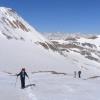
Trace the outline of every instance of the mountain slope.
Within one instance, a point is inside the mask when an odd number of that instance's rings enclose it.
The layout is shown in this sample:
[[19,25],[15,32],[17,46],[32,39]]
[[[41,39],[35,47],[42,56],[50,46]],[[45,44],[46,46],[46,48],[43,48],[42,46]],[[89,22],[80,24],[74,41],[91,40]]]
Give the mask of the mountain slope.
[[11,9],[12,8],[0,7],[0,37],[9,39],[13,39],[27,41],[25,40],[30,41],[39,45],[40,45],[46,49],[49,49],[56,50],[56,49],[52,43],[51,43],[45,38],[37,31],[24,20],[23,19],[23,18],[16,13],[15,10]]
[[100,63],[100,37],[99,35],[95,36],[97,35],[74,35],[76,34],[72,35],[66,35],[68,34],[64,35],[64,38],[62,34],[62,37],[56,36],[52,36],[50,37],[49,35],[49,39],[50,39],[52,43],[54,43],[57,48],[58,48],[66,57],[68,52],[68,54],[72,52],[77,53],[85,57],[86,58],[97,62]]
[[[0,10],[0,99],[3,100],[97,100],[100,96],[99,94],[100,90],[99,86],[100,82],[100,62],[93,59],[92,60],[85,57],[88,55],[87,50],[93,57],[95,56],[99,58],[99,53],[100,48],[99,43],[100,37],[96,38],[93,40],[81,37],[67,37],[66,39],[62,38],[49,40],[45,38],[18,15],[15,11],[10,8],[1,7]],[[25,67],[27,72],[28,72],[29,78],[29,79],[30,80],[26,79],[26,88],[22,90],[21,88],[20,90],[20,82],[19,77],[17,80],[15,74],[20,72],[20,71],[22,67]],[[73,78],[74,74],[74,71],[78,71],[81,70],[82,72],[82,77],[81,79],[75,78]],[[30,86],[35,83],[37,85],[33,87]]]
[[[83,46],[78,45],[76,41],[71,40],[69,38],[65,40],[53,40],[51,41],[45,38],[31,26],[18,15],[15,11],[10,8],[1,7],[0,10],[0,44],[1,50],[0,55],[0,66],[1,64],[0,70],[4,70],[13,71],[17,70],[23,66],[24,66],[31,69],[29,70],[37,70],[35,71],[43,70],[47,70],[51,71],[54,70],[60,72],[72,72],[75,70],[80,70],[83,65],[85,69],[86,68],[90,71],[96,72],[97,69],[98,71],[99,66],[98,62],[92,62],[92,60],[88,59],[82,55],[81,56],[80,52],[83,52],[82,49]],[[84,50],[90,50],[91,47],[89,47],[89,49],[84,48]],[[75,48],[72,48],[73,44],[75,45]],[[79,49],[77,50],[76,51],[72,49]],[[97,66],[95,67],[89,67],[91,66]],[[79,51],[80,49],[80,51],[78,54],[77,52]],[[79,39],[77,36],[78,40],[77,41],[79,41]],[[78,61],[77,59],[78,57],[79,59]],[[94,59],[96,60],[95,57]],[[61,42],[62,41],[64,42]],[[54,52],[55,51],[57,52]],[[77,58],[76,57],[77,55]]]
[[100,61],[100,36],[98,35],[91,35],[73,34],[69,35],[71,34],[65,34],[61,36],[61,34],[59,35],[60,34],[56,35],[58,34],[54,35],[52,34],[48,36],[47,36],[50,41],[54,44],[63,55],[66,59],[70,59],[71,62],[72,60],[72,64],[77,67],[81,70],[82,70],[88,73],[90,70],[94,71],[98,73],[100,70],[100,65],[99,67]]
[[38,32],[25,21],[12,9],[10,8],[0,7],[0,28],[1,34],[6,35],[4,36],[8,36],[6,37],[10,39],[12,38],[17,39],[21,39],[33,41],[46,41],[46,39]]
[[[23,67],[28,67],[26,68],[32,71],[47,70],[56,70],[60,71],[62,69],[62,71],[63,71],[62,67],[60,66],[64,65],[63,67],[67,66],[68,64],[65,58],[59,54],[57,50],[57,49],[54,44],[47,39],[45,38],[31,26],[18,15],[15,11],[10,8],[1,7],[0,10],[0,50],[1,48],[0,55],[0,70],[3,71],[9,71],[13,72]],[[57,52],[53,52],[56,51],[57,51]]]

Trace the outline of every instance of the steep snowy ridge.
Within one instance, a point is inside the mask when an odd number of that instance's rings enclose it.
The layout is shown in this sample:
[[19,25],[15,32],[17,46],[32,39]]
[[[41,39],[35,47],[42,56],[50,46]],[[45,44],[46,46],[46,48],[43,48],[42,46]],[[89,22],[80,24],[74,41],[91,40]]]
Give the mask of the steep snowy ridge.
[[[0,7],[0,50],[1,48],[0,53],[0,70],[4,70],[5,71],[9,70],[10,71],[21,68],[23,66],[36,70],[43,70],[47,68],[49,70],[57,69],[57,65],[59,67],[58,70],[61,69],[60,67],[60,61],[62,61],[62,64],[65,63],[67,64],[65,58],[58,53],[57,48],[56,48],[54,44],[47,39],[45,38],[31,26],[18,15],[14,10],[10,8]],[[57,52],[53,52],[56,50]],[[59,63],[55,63],[58,62],[59,62]],[[28,67],[29,66],[31,67]]]
[[43,42],[47,40],[38,32],[25,21],[12,9],[10,8],[0,7],[0,30],[3,35],[4,35],[9,39],[13,38],[17,39],[21,39],[33,41],[34,42],[39,41],[43,41]]
[[55,46],[49,41],[45,38],[37,31],[24,20],[23,19],[23,18],[16,13],[15,10],[14,10],[10,8],[0,7],[0,37],[9,39],[13,39],[27,41],[25,40],[30,41],[33,43],[37,43],[36,44],[40,45],[46,49],[51,49],[56,50]]

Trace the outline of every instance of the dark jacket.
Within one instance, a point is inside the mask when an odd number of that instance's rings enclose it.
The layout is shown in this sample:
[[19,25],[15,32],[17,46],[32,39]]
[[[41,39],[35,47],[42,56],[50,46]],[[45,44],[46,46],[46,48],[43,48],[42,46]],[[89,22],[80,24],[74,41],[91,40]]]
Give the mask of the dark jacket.
[[81,71],[78,71],[78,74],[81,74]]
[[16,75],[21,77],[19,78],[21,79],[25,79],[25,75],[26,76],[28,77],[27,73],[24,71],[25,72],[22,71],[18,74]]

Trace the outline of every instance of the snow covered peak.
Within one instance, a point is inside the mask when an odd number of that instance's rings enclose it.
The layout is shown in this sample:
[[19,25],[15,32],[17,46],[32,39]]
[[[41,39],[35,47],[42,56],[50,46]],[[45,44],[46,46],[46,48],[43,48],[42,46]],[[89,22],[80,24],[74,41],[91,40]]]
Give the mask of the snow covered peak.
[[8,11],[13,9],[5,7],[0,7],[0,13],[2,10],[3,14],[4,12],[8,12]]
[[0,17],[4,16],[7,17],[11,17],[12,15],[12,17],[16,16],[17,17],[18,16],[15,10],[10,8],[2,7],[0,7]]
[[3,37],[9,39],[14,39],[19,40],[19,39],[23,40],[27,40],[35,42],[40,41],[45,42],[43,41],[47,41],[39,32],[34,29],[36,28],[34,28],[27,23],[23,18],[16,13],[16,11],[10,8],[2,7],[0,7],[0,38]]

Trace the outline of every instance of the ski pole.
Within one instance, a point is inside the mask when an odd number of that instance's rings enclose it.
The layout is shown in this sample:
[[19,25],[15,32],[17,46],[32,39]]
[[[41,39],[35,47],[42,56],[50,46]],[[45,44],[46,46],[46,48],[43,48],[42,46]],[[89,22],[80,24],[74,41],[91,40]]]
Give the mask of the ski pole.
[[16,88],[16,85],[18,77],[16,77],[15,86]]
[[29,81],[30,86],[31,84],[30,79],[28,77]]
[[29,78],[28,77],[29,81],[29,83],[32,90],[33,88],[31,86],[31,82]]

